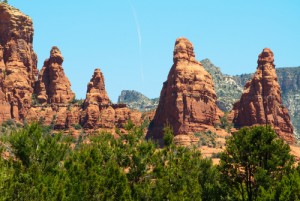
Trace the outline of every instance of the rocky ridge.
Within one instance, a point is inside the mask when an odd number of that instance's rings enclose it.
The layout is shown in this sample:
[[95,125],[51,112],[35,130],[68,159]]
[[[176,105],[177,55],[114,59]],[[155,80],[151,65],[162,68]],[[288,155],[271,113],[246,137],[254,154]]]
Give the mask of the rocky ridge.
[[205,60],[201,60],[201,62],[206,71],[209,72],[213,79],[215,86],[215,90],[218,98],[217,99],[217,104],[220,109],[225,112],[228,112],[232,110],[233,103],[237,101],[240,97],[243,90],[243,86],[236,81],[232,76],[228,75],[222,73],[219,67],[217,67],[208,59],[203,59]]
[[118,103],[121,104],[126,104],[130,109],[142,111],[142,112],[149,111],[153,110],[157,108],[159,99],[158,98],[152,99],[149,98],[139,92],[138,92],[134,90],[122,90],[120,95],[118,98]]
[[[205,59],[200,61],[205,69],[210,73],[213,79],[216,93],[218,98],[217,105],[225,112],[229,112],[232,108],[234,103],[239,100],[243,91],[243,88],[247,81],[251,80],[254,74],[244,74],[232,76],[233,75],[227,75],[222,73],[219,67],[216,67],[209,59]],[[300,124],[300,80],[300,67],[279,67],[281,68],[276,68],[276,72],[278,79],[279,84],[281,88],[282,93],[281,95],[283,104],[289,111],[292,123],[294,127],[294,132],[297,138],[299,138]],[[138,99],[133,98],[128,100],[127,104],[131,105],[131,101],[135,104],[141,104]]]
[[20,123],[26,122],[37,121],[50,126],[54,129],[70,129],[73,127],[84,127],[87,129],[109,129],[114,131],[116,127],[122,129],[125,124],[130,120],[137,124],[141,122],[141,113],[137,111],[132,111],[127,108],[125,104],[111,104],[106,92],[104,82],[104,78],[99,69],[96,69],[92,78],[88,85],[86,100],[83,105],[75,103],[75,95],[72,91],[70,82],[64,72],[62,64],[64,60],[59,48],[54,46],[51,50],[49,59],[45,60],[44,65],[39,73],[37,67],[37,57],[33,50],[32,46],[34,33],[32,20],[18,10],[5,3],[0,3],[0,123],[4,121],[12,119]]

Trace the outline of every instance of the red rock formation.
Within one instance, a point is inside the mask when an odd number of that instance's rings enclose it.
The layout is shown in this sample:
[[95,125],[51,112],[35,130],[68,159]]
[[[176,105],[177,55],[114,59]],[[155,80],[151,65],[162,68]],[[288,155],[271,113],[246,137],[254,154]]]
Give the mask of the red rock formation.
[[274,62],[274,57],[273,52],[266,47],[258,57],[258,66],[256,71],[251,81],[248,81],[245,86],[244,91],[241,97],[240,101],[234,104],[234,117],[233,121],[236,127],[259,125],[264,125],[268,124],[272,126],[275,130],[278,135],[289,143],[294,143],[295,141],[293,131],[293,127],[290,121],[288,111],[282,104],[281,94],[281,90],[277,78]]
[[164,82],[160,97],[159,104],[154,118],[150,126],[147,134],[147,138],[162,139],[163,135],[163,127],[168,123],[172,126],[175,135],[186,135],[205,130],[205,125],[214,125],[219,119],[221,112],[216,104],[216,99],[217,99],[212,78],[210,74],[205,70],[200,62],[196,61],[194,51],[191,42],[184,38],[180,38],[176,40],[173,59],[174,63],[169,73],[167,81]]
[[[7,119],[11,119],[33,121],[40,121],[47,125],[51,125],[57,129],[67,129],[81,122],[87,128],[114,128],[118,127],[122,128],[130,118],[135,124],[140,123],[141,119],[141,113],[129,110],[125,105],[119,104],[115,105],[111,103],[105,90],[104,79],[102,74],[99,69],[95,70],[93,77],[88,85],[88,90],[83,109],[78,105],[70,104],[75,96],[70,87],[71,85],[62,68],[63,58],[60,51],[57,47],[53,47],[50,52],[50,58],[45,61],[36,81],[36,77],[38,73],[37,66],[37,57],[32,48],[33,32],[33,28],[31,19],[16,9],[4,3],[0,3],[0,123]],[[32,104],[33,93],[36,96],[38,104]]]
[[5,120],[10,119],[11,117],[10,108],[10,104],[7,102],[5,94],[3,91],[3,86],[5,75],[5,68],[6,68],[4,63],[3,56],[3,48],[0,44],[0,124]]
[[44,65],[41,70],[39,74],[38,80],[36,86],[35,92],[37,95],[38,102],[42,104],[51,103],[70,103],[74,99],[75,95],[72,91],[70,82],[66,76],[63,69],[62,64],[64,59],[63,58],[60,51],[57,47],[52,47],[50,54],[50,58],[44,61]]
[[128,121],[130,118],[136,124],[140,122],[141,118],[141,113],[132,111],[127,108],[126,105],[118,104],[111,104],[106,92],[105,87],[104,81],[104,77],[99,68],[94,71],[93,76],[88,84],[87,89],[87,93],[81,117],[81,123],[84,128],[94,129],[92,128],[113,128],[117,127],[122,128]]
[[36,105],[31,107],[27,114],[26,119],[28,122],[37,121],[41,122],[45,125],[50,126],[50,125],[55,129],[67,129],[72,128],[72,126],[79,124],[79,116],[81,109],[78,105],[64,104],[54,104],[50,105]]
[[0,103],[5,105],[5,111],[7,110],[7,103],[10,103],[10,113],[9,115],[5,112],[5,115],[1,114],[2,118],[13,118],[17,120],[23,119],[31,105],[34,83],[38,72],[37,67],[37,58],[32,46],[33,38],[33,29],[32,20],[18,10],[2,2],[0,5],[0,58],[0,69],[2,76],[0,79],[2,91],[2,97]]

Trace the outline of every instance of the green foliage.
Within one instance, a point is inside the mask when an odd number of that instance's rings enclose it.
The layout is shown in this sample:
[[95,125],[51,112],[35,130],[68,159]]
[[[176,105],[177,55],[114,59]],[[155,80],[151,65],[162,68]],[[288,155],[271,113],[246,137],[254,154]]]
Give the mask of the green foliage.
[[59,199],[63,194],[61,187],[64,175],[60,174],[61,170],[62,162],[69,148],[68,142],[63,139],[62,135],[58,135],[52,136],[48,133],[43,133],[43,128],[36,123],[28,126],[23,129],[12,132],[5,141],[9,146],[11,150],[11,154],[12,158],[8,160],[2,161],[4,163],[3,168],[8,169],[1,194],[3,200],[42,200]]
[[37,95],[36,94],[32,94],[32,105],[38,105],[39,103],[37,97]]
[[163,130],[164,134],[163,141],[164,139],[164,144],[167,148],[168,147],[172,144],[173,144],[174,136],[173,130],[171,126],[168,123],[164,128]]
[[230,132],[230,130],[232,127],[232,122],[231,124],[228,120],[228,116],[227,118],[228,114],[229,113],[225,113],[225,115],[220,118],[220,128],[225,129],[228,131],[226,132]]
[[217,144],[215,139],[216,139],[217,136],[216,133],[213,132],[209,130],[210,131],[195,133],[194,136],[198,138],[199,138],[198,146],[201,147],[201,146],[205,146],[214,147],[215,148]]
[[[197,149],[175,146],[173,142],[173,132],[170,126],[166,126],[164,130],[165,138],[165,148],[158,148],[157,144],[144,139],[145,126],[136,126],[130,121],[126,124],[127,134],[120,134],[117,139],[109,133],[100,133],[85,139],[86,135],[81,135],[81,139],[76,142],[76,146],[72,149],[73,140],[61,134],[51,134],[49,128],[35,123],[3,133],[0,140],[0,200],[291,200],[300,200],[300,169],[293,168],[293,159],[289,153],[289,146],[277,137],[273,130],[267,127],[243,128],[227,140],[227,148],[221,155],[221,161],[219,167],[213,165],[211,160],[202,158],[201,154]],[[12,120],[4,123],[6,127],[16,125]]]
[[[51,135],[48,128],[36,124],[26,125],[24,129],[14,131],[1,140],[0,151],[10,151],[10,156],[7,160],[0,156],[0,200],[220,200],[223,194],[220,182],[220,175],[210,160],[202,158],[199,151],[182,147],[175,146],[169,138],[166,148],[159,149],[152,141],[146,141],[144,137],[145,127],[138,127],[129,122],[127,128],[128,134],[121,135],[117,138],[108,133],[101,133],[88,139],[89,143],[78,143],[74,149],[70,148],[71,140],[60,134]],[[171,135],[173,130],[166,128],[164,134]]]
[[76,98],[75,96],[71,102],[69,103],[74,104],[82,105],[84,101],[84,99],[76,99]]
[[130,130],[134,127],[134,124],[130,118],[125,126],[124,125],[125,130],[129,131]]
[[75,130],[79,130],[83,128],[82,127],[80,124],[73,124],[72,126]]
[[0,132],[3,133],[9,133],[13,131],[22,127],[22,125],[14,120],[13,119],[9,119],[5,121],[4,121],[0,127]]
[[263,192],[272,192],[272,187],[286,175],[288,175],[291,171],[294,160],[290,153],[290,148],[283,140],[278,138],[275,132],[269,127],[259,126],[261,127],[243,128],[240,130],[227,140],[227,146],[225,151],[221,156],[220,169],[224,182],[231,186],[226,190],[231,191],[231,196],[244,200],[251,200],[262,199]]

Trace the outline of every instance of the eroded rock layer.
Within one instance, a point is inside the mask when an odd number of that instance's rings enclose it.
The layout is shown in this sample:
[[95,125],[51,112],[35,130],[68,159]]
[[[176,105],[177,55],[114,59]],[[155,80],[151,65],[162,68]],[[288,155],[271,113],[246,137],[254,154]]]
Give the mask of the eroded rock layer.
[[133,121],[136,124],[140,123],[141,119],[141,113],[136,111],[132,111],[127,108],[125,104],[112,104],[108,97],[106,90],[105,91],[104,77],[100,69],[95,69],[94,73],[87,87],[87,91],[86,98],[83,105],[83,111],[81,117],[81,123],[84,128],[92,129],[95,128],[121,128],[127,123],[129,119]]
[[161,140],[163,137],[163,129],[166,124],[170,124],[174,131],[174,135],[186,135],[205,130],[206,126],[211,126],[218,122],[221,112],[216,104],[216,94],[214,90],[214,86],[211,75],[205,70],[200,62],[196,61],[193,46],[186,38],[180,38],[176,40],[173,56],[174,63],[168,75],[167,81],[163,83],[163,87],[161,91],[159,103],[153,121],[152,121],[147,134],[147,138],[152,138],[156,140]]
[[294,143],[295,141],[293,131],[293,127],[291,123],[289,114],[287,109],[283,106],[281,96],[281,91],[280,86],[277,79],[274,62],[274,57],[273,53],[269,48],[265,48],[259,56],[258,59],[258,66],[256,71],[252,79],[246,83],[243,93],[241,97],[240,101],[236,102],[233,109],[234,113],[234,117],[233,121],[236,127],[259,125],[271,125],[279,136],[289,143]]
[[75,95],[70,88],[71,86],[69,79],[65,75],[62,65],[64,59],[60,51],[57,47],[52,47],[50,54],[50,58],[44,61],[44,65],[41,70],[39,74],[38,80],[36,84],[35,93],[36,93],[38,102],[42,104],[50,103],[60,103],[64,104],[69,103],[74,99]]
[[[35,79],[38,73],[37,66],[37,57],[33,49],[32,42],[33,44],[33,27],[32,20],[18,10],[4,3],[0,3],[0,68],[1,74],[0,79],[1,83],[0,90],[0,106],[1,110],[0,115],[4,118],[10,118],[20,120],[24,118],[30,107],[32,100],[32,95],[34,88]],[[10,112],[8,113],[8,107]]]

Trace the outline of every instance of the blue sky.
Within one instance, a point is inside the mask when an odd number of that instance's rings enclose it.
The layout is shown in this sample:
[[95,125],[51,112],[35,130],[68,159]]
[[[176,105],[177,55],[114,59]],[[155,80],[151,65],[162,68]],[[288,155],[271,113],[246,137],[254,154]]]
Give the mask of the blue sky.
[[231,75],[255,72],[257,57],[264,47],[268,47],[272,49],[275,55],[275,63],[277,67],[287,66],[291,67],[300,66],[300,1],[296,0],[253,0],[249,1],[233,0],[211,0],[207,1],[193,0],[162,0],[112,0],[108,1],[98,0],[81,1],[59,0],[44,1],[38,0],[23,1],[19,0],[9,0],[9,3],[28,15],[33,19],[35,31],[34,42],[34,49],[39,58],[38,67],[41,68],[45,59],[49,57],[49,52],[52,46],[59,46],[65,59],[63,64],[65,72],[72,83],[72,89],[76,94],[76,98],[85,98],[86,88],[95,68],[100,68],[104,74],[106,87],[108,94],[113,102],[117,101],[118,96],[123,89],[131,89],[139,91],[151,98],[158,97],[162,86],[172,65],[172,58],[174,43],[177,38],[183,36],[189,39],[194,45],[197,60],[208,58],[224,72]]

